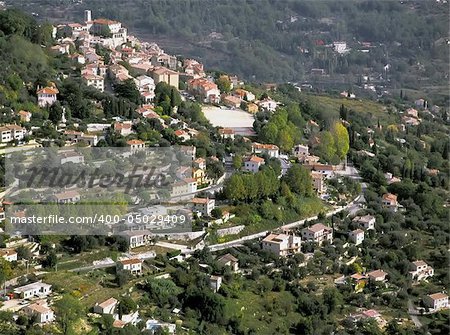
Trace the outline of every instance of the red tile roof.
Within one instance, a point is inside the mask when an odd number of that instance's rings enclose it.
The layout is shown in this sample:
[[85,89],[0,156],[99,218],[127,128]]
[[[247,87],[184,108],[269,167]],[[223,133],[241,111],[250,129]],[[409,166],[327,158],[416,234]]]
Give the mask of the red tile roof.
[[75,191],[69,191],[60,193],[54,195],[58,200],[71,199],[75,197],[79,197],[80,196],[79,192]]
[[131,129],[132,125],[129,123],[124,123],[116,122],[114,125],[114,129],[116,130],[127,129]]
[[387,193],[383,195],[383,199],[386,200],[393,201],[397,201],[397,195],[391,193]]
[[316,224],[314,224],[314,225],[307,228],[309,230],[315,233],[319,232],[323,230],[331,230],[331,228],[320,223]]
[[119,262],[124,265],[137,264],[141,264],[142,262],[142,260],[134,258],[130,259],[120,260]]
[[273,144],[267,144],[253,143],[252,146],[255,149],[275,150],[278,150],[279,148],[279,147]]
[[107,25],[111,25],[119,23],[119,22],[107,19],[99,18],[101,19],[96,19],[92,22],[94,22],[94,24]]
[[431,299],[436,300],[448,298],[448,295],[447,295],[443,293],[435,293],[427,296],[431,298]]
[[55,95],[59,93],[59,90],[57,88],[53,87],[47,87],[43,88],[37,91],[37,94],[53,94]]
[[254,155],[252,155],[248,160],[248,161],[256,163],[262,163],[266,161],[264,159]]
[[235,133],[233,129],[229,128],[222,128],[220,129],[219,130],[219,134],[230,135]]
[[206,204],[208,203],[210,199],[206,198],[193,198],[191,201],[192,203],[197,204]]
[[134,139],[132,140],[128,140],[126,143],[129,145],[140,145],[145,144],[145,142],[141,140]]
[[387,273],[380,269],[376,270],[375,270],[368,273],[366,274],[370,277],[377,278],[383,277],[387,275]]
[[99,307],[104,308],[108,307],[112,305],[114,305],[118,303],[118,300],[112,297],[103,302],[98,305]]

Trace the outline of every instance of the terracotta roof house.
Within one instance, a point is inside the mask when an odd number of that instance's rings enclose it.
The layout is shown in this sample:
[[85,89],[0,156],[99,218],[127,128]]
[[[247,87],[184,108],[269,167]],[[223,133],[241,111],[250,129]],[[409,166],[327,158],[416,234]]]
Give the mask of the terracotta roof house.
[[265,237],[262,241],[262,248],[275,254],[278,256],[285,256],[296,253],[300,252],[301,248],[301,238],[293,234],[275,234],[271,233]]
[[217,276],[213,275],[211,276],[210,277],[210,287],[214,292],[218,292],[222,284],[222,278],[221,276]]
[[369,215],[361,216],[357,216],[352,219],[352,221],[357,223],[361,228],[368,230],[375,229],[375,226],[376,220],[374,216],[367,214]]
[[239,271],[238,270],[239,268],[238,263],[238,259],[229,253],[226,254],[218,258],[217,263],[225,267],[225,266],[229,266],[233,272]]
[[265,160],[263,158],[253,155],[245,161],[244,166],[244,170],[250,172],[254,173],[258,172],[261,166],[265,164]]
[[186,131],[179,129],[175,131],[174,134],[184,142],[185,141],[187,141],[191,139],[191,137]]
[[313,224],[315,225],[302,229],[302,236],[303,240],[316,243],[320,246],[323,242],[327,241],[332,244],[333,239],[333,235],[332,228],[331,228],[320,223],[316,224]]
[[350,232],[349,235],[350,240],[356,245],[358,245],[362,243],[364,239],[364,230],[360,229],[357,229]]
[[199,78],[195,79],[192,79],[187,82],[188,87],[188,91],[194,95],[200,98],[203,102],[210,103],[214,103],[216,104],[220,102],[220,91],[216,84],[204,78]]
[[370,281],[375,282],[382,282],[386,280],[386,276],[389,274],[380,269],[372,271],[366,274],[368,276]]
[[193,205],[193,211],[198,212],[205,216],[210,216],[211,212],[215,207],[215,201],[214,199],[204,198],[193,198],[191,201]]
[[279,147],[273,144],[262,144],[256,142],[252,144],[252,153],[259,154],[266,154],[270,157],[278,158],[279,156]]
[[136,152],[144,148],[145,148],[145,142],[141,140],[135,139],[131,140],[129,140],[126,142],[129,147],[131,148],[131,152]]
[[0,249],[0,257],[10,262],[15,261],[17,261],[17,253],[14,249],[10,248],[3,248],[5,249]]
[[392,211],[393,212],[397,212],[398,210],[398,208],[397,195],[391,193],[387,193],[382,195],[382,206]]
[[220,128],[218,131],[222,139],[226,139],[229,138],[233,140],[234,140],[235,136],[235,131],[233,129],[229,128]]
[[41,88],[37,90],[38,105],[41,107],[44,107],[53,105],[57,100],[57,95],[60,91],[55,87],[57,86],[46,86],[48,87]]
[[118,304],[118,300],[112,297],[103,302],[99,304],[97,302],[94,308],[94,313],[101,314],[111,314],[111,315],[115,314],[115,310]]
[[31,316],[35,317],[38,323],[48,323],[53,321],[54,319],[54,313],[52,309],[48,307],[48,306],[46,302],[37,302],[24,307],[23,311],[27,314]]
[[238,97],[230,95],[225,95],[227,96],[222,97],[221,102],[226,106],[235,108],[239,108],[241,103],[241,99]]
[[142,272],[142,265],[143,261],[139,259],[135,258],[131,258],[129,259],[119,260],[117,263],[117,269],[120,270],[130,271],[132,275],[133,274],[141,274]]
[[448,302],[448,295],[447,295],[443,293],[433,293],[435,294],[428,295],[423,298],[424,305],[430,308],[434,311],[439,311],[437,310],[445,309],[449,307]]
[[54,197],[54,200],[61,204],[74,203],[80,201],[81,197],[80,193],[78,191],[72,190],[70,191],[68,191],[60,193],[54,194],[53,199]]
[[164,82],[171,86],[176,87],[174,88],[178,89],[179,83],[179,73],[177,72],[164,67],[156,67],[152,72],[155,84],[157,84],[160,82]]
[[18,113],[21,122],[29,122],[31,120],[32,114],[33,113],[26,111],[22,110],[21,109]]
[[115,122],[113,127],[115,132],[123,136],[127,136],[131,134],[133,132],[132,128],[132,124],[131,121],[126,121],[124,122]]

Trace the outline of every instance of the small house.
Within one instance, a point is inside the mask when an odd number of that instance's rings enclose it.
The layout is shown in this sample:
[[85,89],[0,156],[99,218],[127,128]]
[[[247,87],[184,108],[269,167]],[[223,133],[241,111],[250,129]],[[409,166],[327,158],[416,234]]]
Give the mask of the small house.
[[133,258],[129,259],[119,260],[116,265],[118,270],[130,271],[132,273],[130,274],[140,275],[142,272],[142,260],[136,258]]

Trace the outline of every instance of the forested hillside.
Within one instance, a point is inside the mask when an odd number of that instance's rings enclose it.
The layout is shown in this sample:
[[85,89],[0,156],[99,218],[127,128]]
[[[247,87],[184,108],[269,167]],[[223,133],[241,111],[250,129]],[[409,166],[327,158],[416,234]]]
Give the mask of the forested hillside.
[[[95,17],[103,16],[118,19],[131,28],[131,32],[140,34],[158,42],[170,52],[178,52],[187,56],[197,56],[210,68],[219,68],[258,81],[288,81],[317,80],[311,73],[311,68],[323,68],[328,76],[319,80],[343,83],[358,83],[365,74],[381,77],[385,86],[417,88],[424,86],[446,85],[448,81],[448,6],[434,1],[307,1],[289,0],[277,1],[261,0],[255,1],[247,0],[157,1],[135,0],[126,1],[86,0],[81,4],[71,5],[72,1],[60,0],[60,6],[55,6],[55,1],[41,0],[34,3],[18,0],[13,3],[50,19],[82,20],[84,9],[92,9]],[[329,47],[334,41],[345,41],[351,51],[343,55],[338,54]],[[390,63],[390,74],[383,73],[383,67]],[[370,52],[361,52],[365,47]]]

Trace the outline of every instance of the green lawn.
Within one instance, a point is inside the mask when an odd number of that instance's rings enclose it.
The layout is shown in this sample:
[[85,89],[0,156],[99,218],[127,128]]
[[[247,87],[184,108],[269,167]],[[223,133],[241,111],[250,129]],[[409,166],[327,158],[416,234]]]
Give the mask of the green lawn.
[[293,324],[298,321],[300,314],[291,310],[293,303],[293,296],[287,292],[272,292],[266,293],[261,296],[248,291],[240,291],[240,295],[238,299],[226,299],[225,314],[228,317],[238,317],[241,321],[241,327],[244,329],[253,329],[259,335],[280,333],[280,329],[288,329]]
[[142,277],[132,279],[125,285],[121,288],[117,287],[114,282],[115,275],[103,270],[92,271],[78,274],[78,273],[63,271],[53,272],[47,273],[44,277],[43,281],[54,286],[55,291],[63,293],[70,293],[77,297],[79,297],[85,307],[90,308],[94,306],[96,302],[101,302],[111,297],[118,297],[127,292],[135,287],[136,283],[142,281]]
[[376,115],[381,115],[385,113],[385,107],[378,103],[370,100],[366,100],[350,99],[327,96],[315,95],[308,95],[308,99],[312,102],[325,109],[334,110],[338,112],[342,104],[347,108],[353,110],[357,112],[370,112]]

